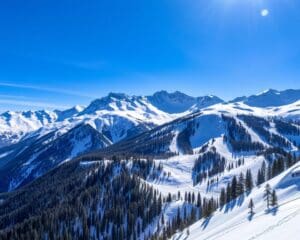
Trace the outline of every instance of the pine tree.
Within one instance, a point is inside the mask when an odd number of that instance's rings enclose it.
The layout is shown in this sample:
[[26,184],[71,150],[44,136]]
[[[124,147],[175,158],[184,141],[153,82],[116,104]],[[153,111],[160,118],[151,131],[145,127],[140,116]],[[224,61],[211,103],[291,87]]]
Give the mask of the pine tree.
[[226,189],[226,203],[228,203],[232,200],[231,197],[231,187],[230,183],[228,183]]
[[197,198],[197,207],[201,208],[199,207],[201,207],[201,196],[199,192],[198,191]]
[[272,191],[271,200],[271,206],[273,207],[277,207],[278,203],[278,200],[277,195],[275,190]]
[[266,178],[266,164],[264,160],[262,164],[262,165],[258,172],[257,177],[257,185],[259,185],[265,182]]
[[237,180],[236,176],[234,176],[231,183],[231,199],[235,199],[237,196]]
[[180,208],[178,206],[177,213],[176,221],[176,225],[178,228],[181,224]]
[[220,200],[220,207],[222,208],[226,203],[226,193],[224,188],[221,189],[220,197],[219,202]]
[[250,192],[251,191],[253,187],[253,183],[252,174],[250,169],[248,169],[246,173],[245,186],[247,192]]
[[248,209],[249,207],[249,214],[252,216],[254,213],[254,204],[252,198],[251,198],[249,202]]
[[271,197],[272,193],[271,192],[271,188],[269,184],[266,184],[264,192],[264,200],[266,201],[267,205],[267,209],[269,210],[270,205],[271,201]]
[[237,185],[237,196],[239,196],[243,194],[244,192],[244,177],[243,173],[240,173]]

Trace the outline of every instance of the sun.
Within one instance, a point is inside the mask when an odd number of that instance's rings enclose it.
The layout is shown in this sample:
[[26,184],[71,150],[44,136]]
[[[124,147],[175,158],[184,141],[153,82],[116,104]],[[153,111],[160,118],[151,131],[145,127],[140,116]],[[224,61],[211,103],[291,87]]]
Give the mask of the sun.
[[265,17],[269,15],[269,10],[267,9],[262,9],[261,12],[261,16],[264,17]]

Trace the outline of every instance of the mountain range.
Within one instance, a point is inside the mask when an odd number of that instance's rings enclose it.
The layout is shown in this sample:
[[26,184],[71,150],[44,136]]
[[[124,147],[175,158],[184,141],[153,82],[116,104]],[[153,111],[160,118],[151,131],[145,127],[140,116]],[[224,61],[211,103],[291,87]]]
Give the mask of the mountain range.
[[[298,196],[298,188],[300,181],[286,181],[286,176],[290,176],[294,170],[290,161],[296,162],[300,152],[300,90],[292,90],[278,91],[271,89],[258,94],[246,97],[239,97],[230,101],[225,101],[215,96],[192,97],[180,92],[169,93],[163,90],[150,96],[131,96],[121,93],[111,93],[104,97],[94,100],[87,107],[77,106],[67,110],[14,112],[10,111],[0,114],[0,193],[0,205],[4,203],[3,212],[0,211],[0,231],[9,227],[12,221],[24,224],[22,214],[28,214],[37,219],[41,217],[40,213],[58,205],[60,201],[67,206],[73,205],[76,201],[80,201],[84,208],[90,209],[81,198],[76,200],[75,190],[81,193],[90,185],[95,192],[97,184],[103,183],[103,192],[112,191],[110,187],[123,189],[119,177],[126,178],[121,172],[138,180],[137,187],[145,183],[154,188],[139,194],[145,194],[149,191],[155,191],[165,199],[164,206],[151,217],[147,225],[133,231],[138,239],[146,239],[146,235],[151,232],[160,235],[166,234],[174,239],[197,239],[197,234],[190,234],[186,227],[193,223],[192,229],[196,233],[203,234],[209,239],[210,235],[217,238],[219,232],[210,230],[206,232],[207,218],[201,219],[200,213],[195,215],[193,221],[181,223],[176,234],[171,228],[171,222],[178,216],[178,211],[187,211],[180,216],[191,216],[194,207],[179,195],[178,191],[214,198],[218,197],[222,188],[226,188],[234,177],[251,170],[255,177],[264,162],[270,169],[278,159],[289,159],[275,181],[269,176],[265,181],[280,192],[282,200],[291,201],[293,196]],[[239,204],[230,201],[232,214],[238,213],[241,219],[247,208],[244,201]],[[29,196],[31,191],[35,197],[44,199],[38,202],[37,211],[33,210],[34,200],[19,201],[22,195]],[[247,202],[251,198],[258,202],[263,190],[254,189],[251,195],[247,195]],[[54,182],[67,199],[52,200],[53,196],[61,195],[55,188],[49,186]],[[78,224],[76,218],[70,217],[67,232],[73,235],[70,226]],[[213,226],[222,229],[228,227],[213,219]],[[221,213],[217,213],[223,221],[231,221]],[[89,235],[96,236],[91,223]],[[11,202],[17,201],[18,214]],[[109,182],[113,183],[113,179],[118,179],[118,184],[111,186]],[[283,195],[287,187],[292,195]],[[94,204],[101,206],[97,198],[93,198]],[[75,236],[83,234],[81,226]],[[42,197],[41,192],[47,196],[51,196],[51,200]],[[170,224],[169,234],[167,225],[163,228],[158,225]],[[95,174],[94,179],[84,181]],[[155,218],[157,213],[163,220]],[[263,212],[261,204],[258,211]],[[73,181],[79,184],[76,188]],[[130,189],[131,184],[124,189]],[[32,209],[25,212],[25,208]]]
[[[291,90],[281,91],[269,90],[260,94],[239,98],[232,101],[226,102],[215,96],[192,97],[179,92],[169,93],[165,91],[161,91],[149,96],[131,96],[120,93],[111,93],[105,97],[94,100],[86,107],[77,106],[63,111],[46,111],[6,112],[0,115],[0,137],[1,141],[0,156],[0,176],[4,179],[0,184],[0,190],[11,190],[36,178],[61,163],[82,154],[113,145],[118,142],[131,138],[152,129],[159,129],[166,125],[169,132],[180,134],[185,127],[178,126],[177,122],[187,123],[186,119],[193,118],[197,115],[201,126],[205,129],[209,126],[213,129],[208,133],[199,133],[202,139],[196,139],[195,146],[189,146],[189,150],[200,146],[213,137],[220,135],[223,131],[214,132],[221,128],[220,119],[216,117],[227,113],[233,116],[238,114],[253,115],[260,117],[270,117],[274,116],[295,119],[299,118],[300,108],[300,90]],[[174,125],[172,121],[176,123],[176,129],[170,130]],[[138,142],[144,144],[149,142],[143,140]],[[66,145],[68,141],[67,148],[58,146]],[[142,152],[141,146],[137,145],[140,150]],[[280,102],[283,106],[277,106]],[[166,143],[165,149],[169,149]],[[173,151],[184,151],[180,149]]]

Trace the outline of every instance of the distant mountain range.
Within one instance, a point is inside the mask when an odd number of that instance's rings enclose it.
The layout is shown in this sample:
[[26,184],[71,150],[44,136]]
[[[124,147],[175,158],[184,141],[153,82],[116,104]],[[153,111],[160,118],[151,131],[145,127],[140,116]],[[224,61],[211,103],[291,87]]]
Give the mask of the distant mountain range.
[[273,107],[291,104],[299,100],[300,96],[300,90],[288,89],[289,90],[279,91],[273,89],[269,89],[261,93],[247,97],[239,97],[230,102],[243,102],[248,105],[250,106],[259,107]]
[[[86,107],[77,106],[63,111],[43,111],[5,112],[0,115],[0,239],[162,239],[240,239],[241,235],[247,239],[263,235],[262,239],[285,238],[280,232],[286,229],[293,234],[292,238],[298,234],[297,222],[300,215],[299,199],[300,195],[300,132],[300,90],[267,90],[262,93],[226,102],[215,96],[192,97],[180,92],[169,93],[163,90],[150,96],[131,96],[121,93],[112,93],[93,101]],[[267,183],[270,188],[268,192],[273,200],[268,206],[264,200]],[[254,208],[249,214],[249,205]]]
[[[215,96],[192,97],[180,92],[169,93],[165,91],[161,91],[149,96],[131,96],[121,93],[111,93],[105,97],[94,100],[86,107],[77,106],[63,111],[36,111],[16,112],[8,111],[0,115],[0,176],[4,179],[0,184],[0,190],[11,190],[24,184],[47,172],[52,168],[79,155],[111,146],[115,149],[115,143],[127,144],[126,140],[143,133],[152,134],[149,130],[162,128],[166,124],[173,121],[176,125],[180,122],[186,123],[184,119],[188,119],[194,115],[217,116],[221,114],[238,115],[236,114],[254,115],[260,117],[278,117],[290,119],[299,119],[300,113],[300,90],[289,90],[283,91],[269,90],[260,94],[237,98],[232,101],[226,102]],[[182,133],[184,126],[174,128],[174,124],[166,125],[168,134],[164,136],[163,151],[156,149],[151,149],[149,142],[152,137],[146,135],[128,150],[122,145],[122,151],[131,151],[130,149],[139,148],[139,153],[159,153],[190,152],[194,147],[199,146],[214,136],[213,132],[217,130],[220,124],[214,125],[219,118],[212,117],[201,123],[201,128],[213,128],[210,134],[201,136],[202,140],[196,143],[183,141],[185,145],[184,149],[179,149],[173,144],[173,149],[168,146],[172,143],[175,132],[180,139],[190,137],[190,133]]]

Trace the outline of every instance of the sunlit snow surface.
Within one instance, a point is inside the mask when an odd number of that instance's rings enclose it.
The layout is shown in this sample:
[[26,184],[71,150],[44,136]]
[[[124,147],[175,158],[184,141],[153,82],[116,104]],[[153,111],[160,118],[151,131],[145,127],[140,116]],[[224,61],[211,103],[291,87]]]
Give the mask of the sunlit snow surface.
[[[277,191],[279,208],[268,211],[266,209],[266,204],[263,200],[263,194],[265,183],[260,188],[256,187],[248,196],[246,195],[227,205],[213,214],[211,218],[200,220],[188,228],[175,234],[171,239],[181,240],[185,239],[194,240],[237,240],[244,239],[251,240],[256,239],[269,240],[280,239],[278,240],[291,239],[298,239],[300,235],[299,220],[300,222],[300,177],[294,179],[291,174],[300,168],[299,163],[297,167],[293,167],[268,182]],[[249,215],[248,203],[252,197],[255,207],[255,213],[252,219]]]

